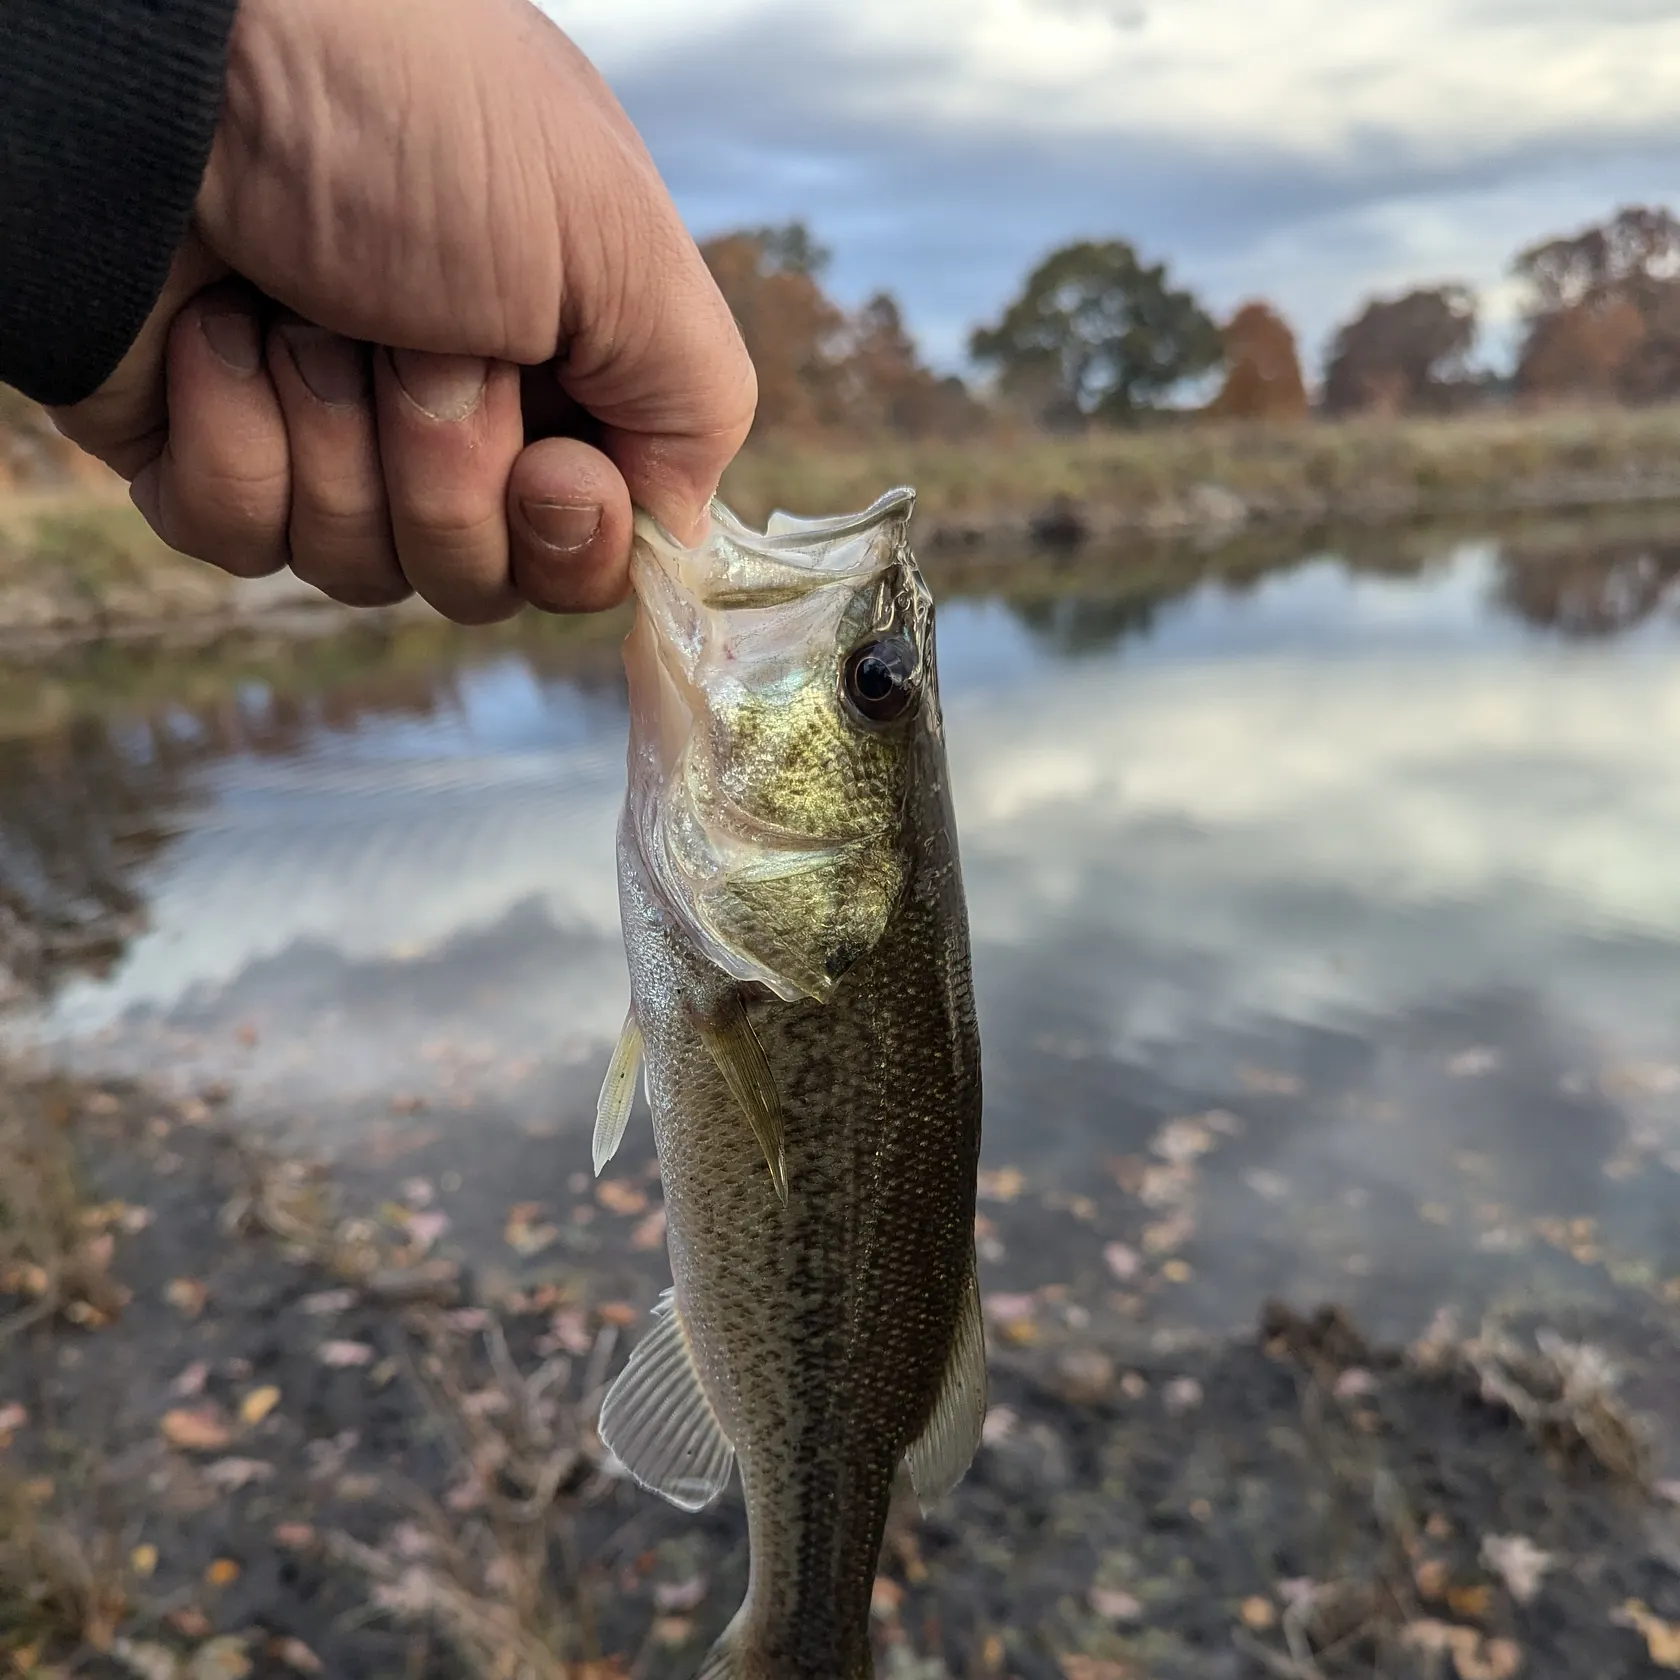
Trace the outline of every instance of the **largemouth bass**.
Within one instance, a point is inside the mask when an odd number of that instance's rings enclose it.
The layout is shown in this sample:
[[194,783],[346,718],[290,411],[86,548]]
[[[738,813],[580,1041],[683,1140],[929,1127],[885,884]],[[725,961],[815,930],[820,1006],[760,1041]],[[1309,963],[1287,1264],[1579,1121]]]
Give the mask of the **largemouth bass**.
[[693,1511],[719,1496],[739,1464],[749,1524],[750,1580],[745,1602],[701,1669],[702,1680],[862,1680],[873,1672],[868,1635],[872,1587],[895,1475],[904,1460],[924,1508],[961,1480],[979,1439],[985,1404],[985,1356],[973,1237],[982,1084],[968,939],[936,681],[933,606],[907,542],[914,494],[896,490],[857,517],[803,522],[777,514],[759,535],[716,508],[711,537],[690,551],[642,519],[631,564],[639,614],[625,648],[632,711],[628,796],[618,838],[621,909],[633,1005],[602,1090],[595,1142],[596,1172],[619,1146],[642,1065],[664,1183],[673,1285],[601,1408],[601,1436],[638,1483]]

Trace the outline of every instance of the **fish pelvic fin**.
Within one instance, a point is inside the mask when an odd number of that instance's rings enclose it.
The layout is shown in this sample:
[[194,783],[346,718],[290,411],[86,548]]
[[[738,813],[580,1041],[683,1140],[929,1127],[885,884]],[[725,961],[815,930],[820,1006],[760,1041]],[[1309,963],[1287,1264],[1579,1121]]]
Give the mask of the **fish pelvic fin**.
[[733,1468],[734,1450],[703,1391],[671,1289],[667,1289],[654,1310],[652,1330],[639,1343],[603,1401],[599,1422],[599,1435],[639,1485],[692,1513],[710,1504],[727,1487]]
[[784,1205],[788,1198],[782,1106],[772,1070],[742,1001],[733,990],[723,1006],[696,1021],[696,1029],[734,1098],[745,1115],[765,1157],[777,1195]]
[[[786,1680],[771,1661],[755,1652],[749,1632],[741,1626],[744,1614],[737,1618],[711,1648],[696,1676],[696,1680]],[[854,1659],[835,1680],[873,1680],[874,1668],[871,1652],[866,1640]]]
[[935,1406],[922,1435],[909,1447],[906,1457],[918,1500],[924,1512],[956,1487],[968,1469],[980,1441],[987,1400],[987,1376],[984,1328],[976,1269],[971,1256],[955,1332]]
[[612,1054],[599,1096],[592,1146],[593,1171],[597,1177],[612,1159],[621,1145],[633,1105],[636,1076],[642,1061],[644,1045],[643,1036],[632,1004]]

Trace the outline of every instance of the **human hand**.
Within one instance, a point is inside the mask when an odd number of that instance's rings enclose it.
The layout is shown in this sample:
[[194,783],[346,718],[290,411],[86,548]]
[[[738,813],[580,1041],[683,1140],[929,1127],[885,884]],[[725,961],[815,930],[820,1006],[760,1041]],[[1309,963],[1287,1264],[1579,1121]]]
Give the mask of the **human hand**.
[[166,543],[244,577],[284,568],[351,605],[389,604],[413,591],[459,622],[492,622],[528,603],[558,612],[607,606],[625,593],[633,502],[685,537],[697,537],[720,474],[745,438],[756,402],[755,377],[731,317],[633,128],[603,81],[559,29],[522,0],[244,0],[234,29],[226,105],[188,236],[160,300],[123,363],[94,396],[53,416],[67,435],[132,481],[133,500]]

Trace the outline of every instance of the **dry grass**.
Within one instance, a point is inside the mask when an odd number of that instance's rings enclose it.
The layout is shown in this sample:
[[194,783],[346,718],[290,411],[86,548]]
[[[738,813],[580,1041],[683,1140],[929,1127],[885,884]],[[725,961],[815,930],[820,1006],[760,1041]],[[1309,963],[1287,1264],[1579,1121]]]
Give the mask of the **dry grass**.
[[444,1641],[477,1680],[609,1680],[623,1671],[594,1652],[587,1604],[563,1591],[561,1582],[579,1574],[566,1515],[571,1501],[599,1485],[599,1445],[590,1422],[612,1345],[609,1326],[580,1370],[568,1356],[553,1356],[527,1375],[515,1365],[498,1321],[488,1317],[482,1334],[490,1381],[442,1316],[433,1311],[414,1315],[425,1349],[410,1374],[455,1458],[456,1478],[442,1506],[411,1490],[406,1500],[414,1515],[373,1548],[341,1533],[328,1536],[329,1553],[367,1578],[372,1608]]
[[20,1479],[0,1469],[0,1659],[10,1660],[10,1672],[23,1675],[52,1672],[35,1666],[47,1653],[108,1650],[131,1603],[125,1539],[112,1525],[97,1529],[98,1540],[87,1544],[73,1525],[49,1513],[50,1482]]
[[[919,489],[922,529],[931,535],[1017,537],[1051,509],[1074,509],[1091,532],[1219,530],[1240,521],[1368,520],[1559,505],[1585,506],[1680,495],[1680,407],[1645,410],[1496,411],[1443,419],[1319,421],[1267,426],[1197,423],[1067,437],[1001,432],[965,442],[755,440],[725,476],[724,497],[746,517],[760,519],[776,506],[819,513],[862,507],[891,484],[912,483]],[[235,622],[269,598],[303,601],[267,586],[268,594],[172,554],[155,539],[119,491],[103,480],[0,492],[0,633],[71,633]]]
[[31,1325],[56,1316],[87,1327],[103,1323],[120,1311],[128,1295],[109,1275],[116,1228],[128,1211],[115,1205],[90,1205],[81,1182],[70,1132],[73,1107],[54,1087],[17,1086],[0,1077],[0,1343]]
[[930,525],[983,530],[1021,519],[1062,499],[1083,506],[1095,526],[1206,524],[1232,511],[1228,503],[1208,501],[1206,486],[1235,495],[1252,516],[1306,519],[1408,515],[1419,511],[1499,508],[1566,501],[1614,501],[1635,493],[1680,495],[1680,408],[1525,413],[1505,411],[1431,420],[1362,420],[1266,426],[1196,424],[1070,437],[1021,436],[964,443],[882,443],[863,448],[769,442],[750,445],[725,479],[724,496],[746,517],[761,518],[775,506],[814,512],[863,506],[890,483],[913,483],[920,491],[920,514]]

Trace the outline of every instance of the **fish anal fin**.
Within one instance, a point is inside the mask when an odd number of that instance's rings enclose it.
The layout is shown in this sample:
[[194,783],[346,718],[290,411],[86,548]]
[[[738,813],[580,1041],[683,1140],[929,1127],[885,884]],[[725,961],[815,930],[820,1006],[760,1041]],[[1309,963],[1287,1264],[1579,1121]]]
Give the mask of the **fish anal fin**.
[[917,1498],[924,1512],[955,1488],[967,1471],[979,1443],[986,1410],[987,1388],[985,1337],[977,1277],[971,1260],[953,1340],[933,1412],[920,1437],[911,1445],[906,1456]]
[[772,1069],[739,995],[731,992],[728,1002],[705,1016],[696,1018],[696,1029],[735,1100],[744,1113],[764,1155],[777,1195],[785,1205],[788,1193],[784,1147],[783,1112]]
[[666,1291],[655,1310],[653,1328],[639,1343],[603,1401],[599,1422],[600,1436],[637,1483],[686,1511],[698,1511],[712,1502],[729,1484],[735,1452],[703,1391],[671,1290]]
[[633,1105],[637,1072],[642,1063],[644,1046],[643,1036],[633,1006],[628,1013],[611,1057],[599,1096],[592,1146],[593,1169],[597,1177],[620,1148]]

